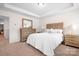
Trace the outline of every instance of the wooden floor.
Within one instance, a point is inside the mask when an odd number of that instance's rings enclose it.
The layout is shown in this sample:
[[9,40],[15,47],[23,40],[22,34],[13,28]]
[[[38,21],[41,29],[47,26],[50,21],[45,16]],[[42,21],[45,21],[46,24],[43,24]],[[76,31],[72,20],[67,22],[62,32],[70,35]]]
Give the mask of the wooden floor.
[[55,50],[55,55],[58,56],[79,56],[79,48],[69,47],[71,46],[66,46],[62,44],[58,46]]
[[6,41],[2,35],[0,35],[0,56],[44,56],[44,54],[43,54],[29,45],[24,42],[15,43],[9,44],[7,39]]
[[[0,56],[44,56],[44,54],[43,54],[37,50],[27,44],[23,42],[21,42],[10,44],[9,45],[8,40],[4,39],[3,35],[0,35]],[[55,50],[55,55],[58,56],[79,56],[79,49],[77,48],[66,46],[61,44],[61,45],[58,46]]]

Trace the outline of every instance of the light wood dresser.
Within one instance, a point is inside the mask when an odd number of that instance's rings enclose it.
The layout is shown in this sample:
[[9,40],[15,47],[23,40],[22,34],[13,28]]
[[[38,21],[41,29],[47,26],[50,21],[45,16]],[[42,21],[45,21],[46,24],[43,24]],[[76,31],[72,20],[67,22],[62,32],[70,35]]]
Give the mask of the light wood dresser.
[[30,28],[21,28],[20,31],[20,40],[21,42],[25,42],[26,41],[28,36],[31,34],[36,32],[36,29]]
[[66,39],[64,41],[65,45],[71,45],[69,46],[79,47],[79,36],[75,35],[65,35],[64,39]]

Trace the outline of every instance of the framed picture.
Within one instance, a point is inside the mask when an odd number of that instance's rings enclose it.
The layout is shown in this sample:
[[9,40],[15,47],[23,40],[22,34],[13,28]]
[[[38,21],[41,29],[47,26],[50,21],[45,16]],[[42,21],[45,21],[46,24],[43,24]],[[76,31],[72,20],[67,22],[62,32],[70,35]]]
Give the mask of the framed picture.
[[22,27],[25,28],[32,28],[32,20],[27,19],[23,19],[22,22]]

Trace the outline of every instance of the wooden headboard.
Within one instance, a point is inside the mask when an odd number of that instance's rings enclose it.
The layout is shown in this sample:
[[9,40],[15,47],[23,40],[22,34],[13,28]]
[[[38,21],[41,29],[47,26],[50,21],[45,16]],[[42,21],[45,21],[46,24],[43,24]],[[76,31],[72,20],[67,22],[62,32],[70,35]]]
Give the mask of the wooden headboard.
[[55,29],[63,29],[63,22],[59,23],[55,23],[47,24],[46,27],[48,29],[54,28]]

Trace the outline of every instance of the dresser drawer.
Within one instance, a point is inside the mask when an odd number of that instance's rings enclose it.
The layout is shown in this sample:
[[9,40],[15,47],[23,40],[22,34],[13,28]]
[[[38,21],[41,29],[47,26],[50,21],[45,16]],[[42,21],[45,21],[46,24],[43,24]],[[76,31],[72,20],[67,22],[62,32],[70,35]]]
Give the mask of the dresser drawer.
[[65,35],[66,38],[70,38],[68,37],[73,38],[77,38],[78,37],[79,39],[79,36],[75,35]]
[[70,41],[79,41],[79,38],[77,37],[73,38],[65,38],[65,40]]
[[71,35],[66,35],[65,38],[65,45],[69,45],[77,47],[79,47],[79,36]]

